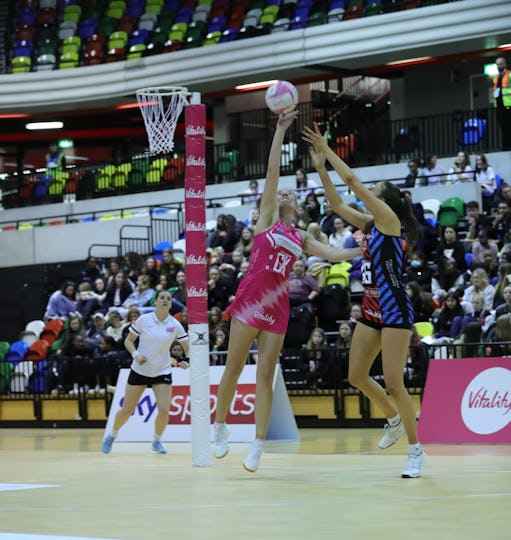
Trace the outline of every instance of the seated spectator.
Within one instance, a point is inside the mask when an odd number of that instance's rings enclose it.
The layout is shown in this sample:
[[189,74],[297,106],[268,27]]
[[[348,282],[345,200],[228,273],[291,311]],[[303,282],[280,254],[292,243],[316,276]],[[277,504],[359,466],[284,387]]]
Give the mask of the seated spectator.
[[455,228],[450,226],[447,226],[442,230],[440,244],[436,252],[435,260],[439,266],[445,259],[454,259],[456,267],[461,271],[465,272],[467,268],[465,253],[465,249],[462,243],[457,238],[457,234]]
[[349,364],[349,351],[351,344],[353,331],[351,323],[348,320],[340,323],[338,331],[338,336],[334,346],[336,350],[336,360],[333,371],[334,381],[338,381],[347,380]]
[[305,273],[305,262],[299,258],[294,264],[289,283],[289,298],[291,307],[298,306],[307,303],[311,304],[320,292],[320,288],[313,277]]
[[235,248],[230,255],[224,256],[223,260],[219,266],[220,270],[230,282],[234,282],[235,279],[239,271],[240,266],[244,259],[243,250]]
[[227,334],[227,327],[223,320],[223,312],[218,306],[214,306],[209,309],[208,314],[208,322],[209,340],[211,344],[215,339],[215,334],[217,330],[222,330]]
[[500,264],[498,271],[498,282],[494,285],[495,291],[493,303],[493,307],[494,309],[505,302],[504,297],[504,290],[507,286],[511,284],[511,263],[507,262]]
[[248,202],[250,204],[255,204],[261,196],[261,192],[259,190],[259,185],[257,180],[251,180],[249,183],[249,187],[245,190],[238,193],[238,196],[242,196],[242,203],[244,204]]
[[244,257],[249,258],[253,247],[254,239],[254,233],[253,228],[249,226],[245,226],[242,230],[240,239],[236,246],[236,249],[241,249]]
[[84,336],[86,332],[86,328],[83,320],[79,314],[74,313],[70,315],[70,316],[64,328],[63,332],[61,336],[61,343],[56,352],[57,356],[64,354],[68,354],[72,345],[72,342],[75,336],[78,335]]
[[145,259],[145,261],[142,273],[149,276],[152,288],[154,288],[158,282],[160,273],[157,260],[154,256],[150,256]]
[[464,317],[464,310],[460,303],[458,295],[454,293],[448,293],[445,297],[444,306],[436,317],[434,317],[434,338],[452,337],[452,328],[453,322],[456,317]]
[[494,193],[493,199],[491,204],[492,208],[497,208],[501,201],[505,201],[511,203],[511,186],[503,181],[500,186]]
[[118,272],[122,271],[121,263],[118,258],[110,258],[107,264],[106,272],[106,276],[107,284],[108,286],[110,283]]
[[431,154],[426,157],[424,166],[421,172],[421,176],[424,177],[424,185],[429,186],[443,184],[445,180],[445,172],[442,167],[437,164],[437,154]]
[[408,387],[418,387],[423,388],[425,383],[427,373],[429,364],[429,356],[428,347],[423,343],[422,343],[415,327],[413,325],[410,340],[410,344],[404,372],[405,372],[405,380]]
[[296,220],[295,227],[299,229],[306,230],[310,222],[310,218],[305,204],[302,203],[297,205],[296,210]]
[[[130,326],[143,314],[137,307],[132,307],[128,309],[128,310],[125,318],[126,322],[123,326],[122,333],[122,337],[121,339],[123,344],[128,335]],[[130,367],[129,366],[122,366],[124,367]]]
[[307,387],[312,389],[329,388],[332,382],[330,373],[332,366],[331,350],[328,346],[325,333],[321,328],[314,328],[311,333],[307,342],[301,352],[302,365],[305,372],[305,376]]
[[128,278],[132,283],[136,284],[138,277],[143,273],[144,265],[144,260],[142,256],[138,253],[134,251],[130,251],[125,254],[124,259],[124,268]]
[[121,364],[121,355],[127,356],[124,351],[121,351],[117,348],[115,340],[110,336],[104,334],[100,339],[99,347],[95,352],[91,360],[91,364],[95,383],[94,388],[89,390],[89,396],[104,396],[108,385],[116,385]]
[[321,214],[321,206],[315,193],[309,193],[306,197],[304,202],[311,222],[318,222]]
[[511,313],[507,313],[496,318],[495,329],[489,340],[495,344],[490,346],[490,356],[511,356]]
[[502,247],[506,238],[511,230],[511,202],[505,201],[501,201],[498,206],[497,210],[497,214],[492,223],[489,233],[490,237],[498,242],[499,247]]
[[[246,222],[246,225],[252,229],[252,232],[254,230],[256,225],[259,218],[260,213],[259,206],[257,205],[252,209],[251,209],[249,213],[248,222]],[[260,203],[260,200],[258,200],[258,204]]]
[[505,314],[511,313],[511,285],[507,285],[504,289],[503,294],[504,302],[497,307],[495,311],[495,319]]
[[[226,355],[228,348],[228,335],[224,329],[220,328],[214,332],[212,341],[210,343],[210,365],[225,365]],[[225,354],[218,354],[223,353]]]
[[422,185],[422,178],[420,178],[421,171],[420,168],[420,164],[418,159],[409,159],[408,164],[409,172],[405,179],[404,187],[409,188],[418,187]]
[[414,311],[414,322],[426,322],[430,320],[433,310],[432,299],[430,294],[424,292],[417,282],[412,281],[405,284],[405,289],[411,301]]
[[339,217],[335,217],[333,220],[333,226],[334,232],[332,232],[328,238],[328,243],[331,247],[338,248],[350,248],[357,247],[358,243],[353,236],[352,232],[349,229],[345,228],[343,220]]
[[431,287],[431,292],[434,300],[439,303],[442,303],[447,294],[450,293],[454,294],[459,297],[463,295],[465,283],[463,273],[457,268],[456,268],[454,259],[448,258],[440,262],[439,262],[437,271],[432,278]]
[[172,293],[173,299],[173,304],[176,302],[183,307],[186,306],[186,275],[184,270],[179,270],[176,275],[176,284],[175,289]]
[[85,266],[78,277],[78,283],[86,282],[92,285],[97,278],[101,278],[102,274],[97,261],[96,257],[88,256],[85,262]]
[[216,247],[222,245],[226,232],[225,218],[225,214],[221,213],[216,216],[216,227],[209,234],[206,240],[207,247],[215,248]]
[[480,213],[480,209],[478,201],[470,201],[465,204],[466,212],[466,216],[468,220],[469,226],[468,232],[465,241],[473,241],[477,239],[480,231],[482,229],[488,230],[492,223],[492,219],[485,215]]
[[419,284],[423,291],[427,292],[431,292],[431,283],[433,275],[433,271],[422,253],[418,251],[415,251],[412,256],[410,263],[406,270],[404,278],[405,283],[413,281]]
[[477,293],[483,293],[484,297],[484,310],[490,311],[492,308],[494,292],[494,287],[489,282],[488,276],[485,270],[481,268],[473,270],[470,281],[471,284],[465,290],[463,297],[463,301],[469,304],[472,304],[472,298]]
[[71,395],[75,396],[79,393],[80,389],[84,392],[88,392],[91,381],[90,362],[90,357],[91,351],[85,347],[84,336],[80,333],[76,333],[69,344],[58,358],[58,392],[67,392]]
[[462,333],[453,343],[453,350],[455,358],[472,358],[485,357],[485,349],[484,342],[482,338],[482,328],[481,323],[477,321],[473,321],[468,323]]
[[337,213],[333,212],[330,202],[326,198],[323,207],[323,212],[319,218],[319,222],[322,232],[329,236],[336,232],[334,224],[335,219],[339,217]]
[[46,320],[50,318],[62,318],[67,319],[71,313],[76,312],[76,291],[75,284],[67,280],[62,286],[60,290],[55,291],[50,297],[45,311],[44,318]]
[[234,291],[233,281],[232,283],[223,272],[221,272],[218,266],[210,266],[208,273],[208,308],[210,309],[214,306],[219,307],[223,312],[232,300]]
[[463,151],[459,151],[453,165],[449,171],[447,178],[447,182],[452,184],[460,182],[466,182],[475,180],[475,176],[474,171],[470,163],[470,159],[468,154]]
[[296,181],[296,193],[297,201],[301,203],[305,201],[308,194],[310,193],[314,193],[317,195],[322,195],[324,191],[316,182],[308,178],[307,174],[304,169],[298,168],[295,173]]
[[188,318],[188,314],[186,306],[182,311],[178,312],[175,316],[175,317],[182,325],[185,330],[188,331],[188,323],[189,325]]
[[172,365],[178,368],[180,363],[187,360],[186,354],[183,347],[180,342],[176,340],[173,343],[170,350],[170,353],[172,361]]
[[476,168],[475,170],[477,183],[480,185],[483,196],[493,196],[496,190],[496,177],[495,173],[493,169],[488,163],[486,156],[484,154],[476,155]]
[[76,311],[80,314],[86,325],[88,325],[91,314],[96,311],[100,309],[101,307],[95,295],[92,290],[89,282],[84,282],[79,284],[78,289],[78,300],[76,304]]
[[171,281],[174,283],[177,272],[178,271],[183,269],[183,264],[178,258],[174,257],[174,253],[171,249],[167,248],[162,251],[162,262],[160,266],[160,273],[169,275]]
[[141,308],[150,305],[154,290],[151,286],[151,281],[149,275],[141,274],[137,278],[135,291],[130,294],[122,304],[122,309],[127,310],[132,307],[136,307]]
[[106,297],[106,283],[104,278],[100,277],[94,281],[92,291],[95,297],[102,309],[103,309],[103,304]]
[[349,322],[353,330],[361,314],[361,308],[360,304],[355,303],[351,305],[350,312],[350,317],[348,322]]
[[105,335],[111,336],[115,340],[117,348],[120,349],[123,347],[122,337],[123,335],[123,330],[125,323],[120,313],[117,309],[111,309],[108,314],[108,325],[105,330]]
[[484,309],[484,295],[481,293],[477,293],[473,295],[471,305],[471,310],[467,313],[454,318],[451,330],[451,338],[457,338],[462,334],[469,323],[474,322],[478,322],[482,326],[484,325],[486,318],[490,315],[490,311]]
[[107,285],[106,294],[104,305],[107,308],[117,308],[121,306],[131,294],[133,292],[133,288],[124,271],[118,271],[115,275],[113,280]]
[[102,312],[98,311],[91,316],[91,323],[85,333],[84,340],[86,348],[92,351],[96,351],[99,347],[100,339],[104,332],[105,326],[105,316]]
[[472,244],[472,259],[471,268],[481,267],[488,263],[486,255],[489,251],[491,261],[497,266],[498,261],[497,257],[499,248],[496,241],[489,239],[487,231],[485,229],[481,229],[476,240]]

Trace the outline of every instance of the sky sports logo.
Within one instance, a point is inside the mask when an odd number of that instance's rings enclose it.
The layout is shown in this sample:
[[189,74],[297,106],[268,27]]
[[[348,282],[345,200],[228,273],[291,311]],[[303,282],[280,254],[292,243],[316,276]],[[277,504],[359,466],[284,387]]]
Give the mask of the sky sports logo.
[[[255,420],[254,414],[255,396],[255,384],[239,384],[225,420],[229,424],[254,424]],[[172,392],[172,398],[169,411],[168,425],[191,425],[191,406],[190,387],[173,385]],[[157,413],[157,407],[153,394],[146,394],[139,402],[132,416],[137,416],[145,423],[149,422],[154,419]],[[213,423],[217,404],[217,399],[218,385],[211,385],[210,402],[210,408],[211,420]],[[119,403],[119,407],[123,406],[124,396]]]

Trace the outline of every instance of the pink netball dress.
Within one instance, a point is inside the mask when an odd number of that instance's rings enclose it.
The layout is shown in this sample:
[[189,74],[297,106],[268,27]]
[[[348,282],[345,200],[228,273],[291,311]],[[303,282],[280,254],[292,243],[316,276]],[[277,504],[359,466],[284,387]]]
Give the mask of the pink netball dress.
[[289,316],[289,276],[295,260],[302,254],[301,237],[294,227],[286,227],[280,219],[271,228],[255,236],[247,273],[240,283],[234,302],[226,309],[234,316],[248,325],[264,330],[279,334],[286,334]]

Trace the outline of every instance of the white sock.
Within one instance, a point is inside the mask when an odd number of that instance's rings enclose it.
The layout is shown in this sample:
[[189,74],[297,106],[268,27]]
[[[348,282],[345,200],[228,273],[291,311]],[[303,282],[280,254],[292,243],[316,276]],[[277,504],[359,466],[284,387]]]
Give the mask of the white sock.
[[388,422],[391,427],[393,427],[397,426],[400,422],[401,421],[400,416],[398,413],[395,417],[391,418],[388,419]]
[[409,454],[418,455],[423,451],[419,442],[417,442],[417,443],[409,445],[408,448]]
[[118,434],[118,430],[116,431],[112,430],[111,435],[114,438],[116,438]]
[[157,435],[155,432],[154,437],[154,441],[156,442],[160,442],[161,435]]
[[258,438],[257,437],[254,441],[255,444],[261,446],[263,445],[264,441],[264,439]]

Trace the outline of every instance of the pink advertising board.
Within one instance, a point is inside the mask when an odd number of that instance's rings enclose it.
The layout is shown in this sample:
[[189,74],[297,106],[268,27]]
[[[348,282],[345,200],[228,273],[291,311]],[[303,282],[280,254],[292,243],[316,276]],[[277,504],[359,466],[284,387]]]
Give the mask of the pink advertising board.
[[475,444],[511,444],[511,357],[491,358],[431,359],[424,393],[418,427],[419,439],[422,443]]

